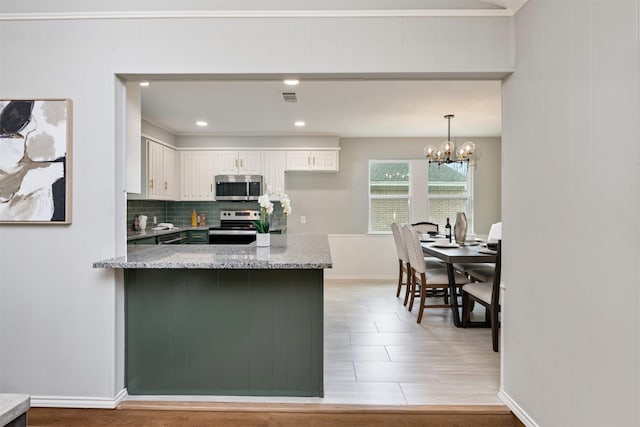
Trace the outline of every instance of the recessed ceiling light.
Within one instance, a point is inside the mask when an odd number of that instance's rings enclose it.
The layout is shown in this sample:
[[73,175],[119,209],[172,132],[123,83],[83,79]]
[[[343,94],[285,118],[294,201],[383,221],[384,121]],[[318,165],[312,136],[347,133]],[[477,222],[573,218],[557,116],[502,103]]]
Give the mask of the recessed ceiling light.
[[284,82],[285,84],[290,86],[294,86],[299,84],[299,80],[295,79],[285,79]]
[[205,121],[197,121],[196,124],[197,126],[204,127],[208,126],[208,123]]
[[146,81],[141,82],[139,83],[141,87],[146,87],[150,85],[150,82]]
[[303,127],[307,124],[303,121],[297,121],[293,124],[297,127]]

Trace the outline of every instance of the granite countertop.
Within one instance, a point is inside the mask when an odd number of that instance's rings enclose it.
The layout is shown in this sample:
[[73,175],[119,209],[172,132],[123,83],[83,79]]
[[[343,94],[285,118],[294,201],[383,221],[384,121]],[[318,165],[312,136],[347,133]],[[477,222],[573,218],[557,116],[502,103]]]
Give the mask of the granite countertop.
[[30,406],[30,399],[29,395],[21,394],[0,393],[0,426],[4,426],[29,410]]
[[155,237],[174,233],[178,233],[183,231],[198,230],[208,230],[210,227],[196,227],[189,226],[185,227],[175,227],[171,229],[157,230],[153,230],[150,228],[148,228],[143,231],[127,231],[127,241],[130,241],[150,237]]
[[245,245],[129,245],[127,256],[98,261],[93,264],[93,268],[156,269],[317,269],[332,268],[332,262],[327,235],[295,235],[287,234],[281,235],[271,234],[271,247],[256,247],[255,242]]

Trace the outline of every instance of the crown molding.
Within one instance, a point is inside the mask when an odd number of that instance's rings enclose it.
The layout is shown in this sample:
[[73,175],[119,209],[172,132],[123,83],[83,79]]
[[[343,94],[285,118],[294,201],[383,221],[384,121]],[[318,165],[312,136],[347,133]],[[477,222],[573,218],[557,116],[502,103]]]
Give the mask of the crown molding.
[[58,20],[100,20],[123,19],[164,19],[197,18],[295,18],[380,17],[499,17],[512,16],[515,12],[510,9],[409,9],[405,10],[245,10],[189,11],[147,11],[107,12],[31,13],[0,13],[0,20],[5,21]]

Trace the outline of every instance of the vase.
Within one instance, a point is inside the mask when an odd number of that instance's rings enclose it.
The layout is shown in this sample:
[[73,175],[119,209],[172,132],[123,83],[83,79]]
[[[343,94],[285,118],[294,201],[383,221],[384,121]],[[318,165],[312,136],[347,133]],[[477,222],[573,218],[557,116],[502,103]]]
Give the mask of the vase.
[[464,244],[466,239],[467,229],[467,221],[466,216],[464,212],[457,212],[454,227],[454,234],[456,243],[460,244]]
[[256,246],[259,247],[266,247],[270,246],[270,234],[268,233],[257,233],[256,236]]

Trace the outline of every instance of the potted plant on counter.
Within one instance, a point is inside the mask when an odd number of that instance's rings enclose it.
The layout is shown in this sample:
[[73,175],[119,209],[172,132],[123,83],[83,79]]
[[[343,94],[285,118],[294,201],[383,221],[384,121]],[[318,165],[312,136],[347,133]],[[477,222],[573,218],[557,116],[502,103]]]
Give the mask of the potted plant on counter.
[[258,199],[260,210],[260,219],[254,223],[257,231],[256,242],[256,246],[262,247],[266,246],[270,246],[270,236],[269,232],[270,222],[270,216],[273,212],[273,204],[270,200],[268,193],[260,196]]
[[270,246],[270,235],[269,233],[271,221],[271,215],[273,214],[274,206],[270,199],[270,195],[272,194],[280,199],[283,214],[287,216],[292,212],[291,202],[287,194],[281,193],[268,192],[262,195],[258,198],[258,202],[260,209],[260,219],[254,223],[257,232],[256,241],[256,246],[261,247]]

